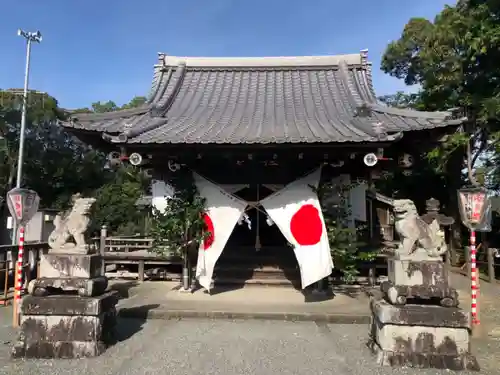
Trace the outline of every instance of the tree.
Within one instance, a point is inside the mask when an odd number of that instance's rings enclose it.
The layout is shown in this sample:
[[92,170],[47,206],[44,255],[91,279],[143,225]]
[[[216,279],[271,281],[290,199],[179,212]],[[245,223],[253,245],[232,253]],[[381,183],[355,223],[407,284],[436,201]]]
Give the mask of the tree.
[[120,107],[115,102],[110,100],[108,101],[101,101],[95,102],[91,104],[90,108],[80,108],[72,111],[72,113],[97,113],[112,112],[123,109],[137,108],[145,104],[147,100],[147,98],[143,96],[137,96],[132,98],[129,102]]
[[[168,203],[164,211],[154,210],[151,233],[155,246],[152,250],[164,256],[187,254],[190,249],[194,249],[202,240],[214,234],[208,232],[208,229],[205,224],[205,199],[200,196],[192,175],[191,171],[187,169],[182,169],[170,175],[172,176],[167,182],[173,189],[173,193],[172,197],[168,197]],[[188,257],[184,257],[186,261]]]
[[[59,107],[56,99],[45,93],[29,91],[25,141],[25,149],[22,187],[32,188],[40,194],[42,206],[51,208],[66,209],[72,195],[77,192],[98,198],[94,208],[94,229],[103,224],[108,224],[111,233],[141,230],[141,226],[135,202],[145,190],[146,180],[137,168],[124,166],[115,172],[104,169],[106,155],[82,142],[58,125],[58,121],[66,119],[67,112]],[[14,186],[17,167],[17,157],[21,116],[22,90],[0,90],[0,196],[4,197],[7,192]],[[90,109],[80,109],[81,112],[98,112],[121,109],[109,101],[104,103],[93,103]],[[130,108],[141,105],[146,101],[144,97],[135,97],[122,108]]]
[[[500,67],[498,63],[500,56],[500,24],[498,20],[500,16],[500,7],[498,1],[484,0],[460,0],[456,6],[446,6],[433,22],[420,18],[411,19],[405,27],[400,39],[389,44],[382,60],[382,70],[405,81],[408,85],[419,84],[422,89],[418,96],[422,108],[428,110],[448,110],[459,108],[468,119],[462,132],[453,135],[440,147],[433,149],[428,155],[441,169],[449,169],[453,163],[454,173],[459,174],[458,170],[463,167],[463,153],[468,150],[466,164],[471,172],[485,152],[493,153],[497,162],[500,133]],[[498,163],[483,165],[483,175],[499,175]],[[477,183],[474,173],[468,173],[468,183]],[[485,182],[494,182],[494,178],[487,178]]]
[[[97,233],[102,225],[107,225],[109,233],[121,235],[127,235],[144,232],[142,216],[136,205],[136,201],[146,191],[149,180],[144,175],[139,168],[122,164],[116,171],[101,171],[102,175],[106,175],[106,180],[98,188],[93,191],[93,194],[97,199],[93,207],[93,220],[91,232]],[[82,108],[72,112],[91,113],[96,113],[111,112],[123,109],[134,108],[143,105],[146,101],[145,97],[137,96],[121,107],[117,106],[115,102],[112,101],[92,103],[91,108]],[[104,166],[104,162],[100,165]]]
[[419,110],[422,106],[420,99],[420,95],[417,93],[409,94],[399,91],[392,95],[387,95],[379,97],[378,99],[385,104],[390,107],[398,108],[403,109],[412,109]]
[[[31,188],[37,191],[41,197],[42,205],[46,207],[61,207],[75,191],[83,186],[90,192],[104,182],[100,177],[100,169],[95,167],[101,161],[97,153],[61,129],[57,123],[66,117],[64,111],[59,108],[56,99],[45,93],[29,91],[25,136],[25,147],[22,186]],[[3,197],[14,185],[17,166],[19,134],[21,118],[22,91],[17,90],[0,91],[0,134],[3,139],[0,145],[0,158],[3,162],[0,168],[0,193]]]
[[373,261],[376,257],[376,252],[364,249],[366,244],[360,241],[362,233],[365,228],[359,225],[355,227],[351,226],[349,222],[349,218],[352,212],[349,204],[347,204],[349,193],[357,184],[339,184],[330,180],[321,182],[316,192],[321,206],[330,246],[332,259],[336,269],[340,271],[342,279],[345,283],[350,284],[354,283],[359,273],[359,265],[360,261]]
[[104,184],[93,192],[93,196],[97,198],[92,208],[92,226],[89,232],[98,233],[102,225],[106,225],[109,229],[109,232],[119,235],[130,235],[143,232],[142,223],[143,225],[142,214],[136,206],[136,201],[146,190],[148,181],[143,174],[139,173],[136,167],[128,165],[121,167],[110,175],[109,181]]
[[[419,84],[421,88],[416,101],[417,108],[427,110],[446,110],[457,111],[467,119],[459,131],[449,135],[441,144],[428,150],[425,156],[436,173],[441,175],[447,190],[442,202],[450,215],[456,219],[454,234],[456,245],[460,244],[460,228],[456,190],[466,184],[478,184],[481,179],[489,188],[498,189],[499,178],[500,98],[500,67],[498,63],[500,56],[500,24],[498,20],[500,16],[500,5],[498,1],[484,0],[459,0],[456,6],[447,6],[436,17],[433,22],[420,18],[413,18],[406,25],[400,38],[389,44],[382,59],[381,67],[383,71],[403,80],[409,85]],[[468,172],[465,177],[462,172],[465,166]]]

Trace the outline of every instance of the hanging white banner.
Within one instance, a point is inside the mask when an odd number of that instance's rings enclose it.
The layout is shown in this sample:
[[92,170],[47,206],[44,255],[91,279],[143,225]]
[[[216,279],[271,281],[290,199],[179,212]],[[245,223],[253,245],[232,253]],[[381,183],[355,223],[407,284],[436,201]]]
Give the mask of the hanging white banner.
[[263,186],[272,191],[275,192],[284,188],[285,185],[279,184],[263,184]]
[[206,199],[206,212],[204,217],[207,228],[211,234],[201,243],[198,252],[198,256],[196,276],[201,286],[208,290],[210,290],[215,265],[225,246],[236,224],[242,215],[247,205],[246,202],[228,193],[222,188],[209,181],[197,174],[193,173],[196,186],[201,196]]
[[351,212],[352,220],[358,220],[356,221],[366,222],[367,220],[366,198],[367,184],[361,183],[356,186],[352,188],[349,194],[349,201],[351,208]]
[[232,194],[249,187],[251,185],[247,184],[221,184],[220,187]]
[[288,242],[292,244],[300,270],[303,289],[312,284],[330,275],[333,269],[333,263],[325,224],[317,194],[310,186],[318,187],[321,172],[320,168],[314,172],[287,185],[281,190],[267,197],[260,202],[272,220],[278,227]]
[[165,183],[165,181],[159,180],[153,180],[151,185],[152,197],[152,205],[157,211],[164,212],[168,204],[168,199],[172,197],[174,193],[173,187]]

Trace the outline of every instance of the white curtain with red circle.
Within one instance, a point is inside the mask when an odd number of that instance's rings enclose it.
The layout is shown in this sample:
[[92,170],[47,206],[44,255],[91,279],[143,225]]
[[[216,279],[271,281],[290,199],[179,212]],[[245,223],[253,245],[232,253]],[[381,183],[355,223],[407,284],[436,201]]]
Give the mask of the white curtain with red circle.
[[200,195],[206,199],[206,212],[204,217],[206,226],[210,234],[199,246],[196,276],[201,286],[210,291],[215,265],[223,250],[235,226],[244,212],[247,206],[247,202],[227,192],[222,188],[199,175],[194,173],[194,180]]
[[300,269],[302,286],[304,288],[329,276],[333,269],[333,263],[330,252],[330,248],[325,224],[317,194],[312,187],[318,187],[321,173],[321,167],[317,170],[287,185],[281,190],[260,201],[267,213],[280,230],[286,239],[292,245]]

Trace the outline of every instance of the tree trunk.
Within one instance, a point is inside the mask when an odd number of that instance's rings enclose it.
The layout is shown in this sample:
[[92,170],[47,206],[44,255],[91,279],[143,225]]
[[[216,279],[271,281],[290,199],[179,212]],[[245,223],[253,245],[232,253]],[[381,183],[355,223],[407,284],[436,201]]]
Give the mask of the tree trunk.
[[[456,220],[452,226],[451,237],[452,245],[454,249],[462,249],[462,227],[458,201],[457,190],[462,187],[462,174],[464,158],[464,154],[462,149],[459,149],[452,154],[446,165],[447,187],[449,199],[445,207],[445,214],[452,217]],[[453,263],[456,260],[452,260]]]

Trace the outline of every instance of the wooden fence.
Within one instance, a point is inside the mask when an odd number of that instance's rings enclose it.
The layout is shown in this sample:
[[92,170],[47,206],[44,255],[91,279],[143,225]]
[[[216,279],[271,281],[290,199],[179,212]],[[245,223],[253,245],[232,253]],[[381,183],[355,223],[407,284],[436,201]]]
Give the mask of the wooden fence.
[[[177,256],[172,256],[162,257],[149,251],[153,245],[153,239],[145,238],[137,236],[123,237],[107,237],[107,231],[105,226],[101,231],[101,237],[94,240],[104,258],[107,265],[115,264],[118,265],[134,265],[138,267],[137,273],[133,272],[106,272],[111,276],[120,277],[121,275],[129,277],[134,277],[143,282],[145,278],[145,265],[152,265],[164,266],[169,265],[182,265],[182,259]],[[477,262],[478,266],[482,271],[482,278],[487,281],[492,282],[497,282],[496,276],[500,274],[498,270],[500,266],[495,260],[499,255],[498,249],[490,248],[482,248],[479,244]],[[359,266],[361,270],[367,271],[368,277],[360,277],[359,281],[366,282],[370,285],[376,285],[379,273],[387,274],[387,253],[382,251],[373,262],[362,262]],[[449,252],[444,256],[444,261],[452,271],[470,275],[470,257],[468,252],[468,248],[461,250],[455,248],[453,252]],[[384,244],[388,248],[395,247],[388,244]]]
[[[6,305],[9,298],[9,290],[13,287],[15,278],[15,270],[18,254],[19,253],[17,245],[0,245],[0,278],[2,294],[0,296],[0,305]],[[24,244],[23,263],[22,267],[26,286],[33,277],[38,277],[38,266],[41,255],[48,250],[48,243],[37,243],[33,244]],[[35,257],[36,266],[34,272],[31,269],[33,259],[30,260],[30,254]],[[7,258],[10,252],[10,260]]]
[[[481,279],[493,283],[498,283],[500,282],[497,278],[500,274],[500,261],[497,261],[500,257],[499,249],[488,247],[483,248],[481,243],[479,244],[476,259],[477,268],[479,269],[479,275]],[[471,274],[471,267],[469,247],[466,247],[459,255],[459,259],[452,266],[453,271],[466,275],[470,278]]]
[[[150,251],[153,245],[153,239],[138,236],[122,237],[108,237],[104,226],[101,231],[101,236],[93,239],[93,246],[98,249],[104,260],[102,271],[111,277],[135,277],[141,282],[145,280],[146,266],[159,266],[163,267],[173,265],[177,266],[182,265],[183,261],[181,257],[175,255],[162,257]],[[19,247],[10,245],[0,245],[0,290],[4,290],[0,296],[0,305],[5,304],[8,298],[9,289],[13,286],[15,266]],[[489,248],[482,248],[478,246],[479,251],[477,261],[478,267],[481,271],[481,278],[492,283],[500,282],[495,277],[500,274],[496,260],[499,256],[499,249]],[[37,265],[42,254],[49,249],[47,243],[25,244],[23,267],[26,283],[36,274],[38,278],[38,265],[35,272],[31,272],[30,265],[34,259],[29,259],[30,253],[35,254]],[[379,274],[386,273],[387,265],[386,261],[387,255],[381,253],[374,262],[365,262],[359,265],[361,270],[367,271],[368,276],[361,278],[370,285],[375,285]],[[446,264],[454,271],[470,276],[470,265],[468,247],[461,252],[457,250],[457,259],[453,261],[449,255],[445,257]],[[113,272],[117,267],[131,265],[137,268],[137,272],[121,271]],[[163,273],[172,279],[181,278],[179,273]],[[11,260],[7,259],[7,252],[11,252]]]
[[[146,266],[158,266],[181,265],[183,261],[181,257],[173,255],[163,257],[150,251],[153,246],[153,239],[136,236],[121,237],[117,236],[107,236],[107,228],[103,227],[99,238],[94,238],[94,242],[104,260],[102,272],[109,276],[120,277],[134,277],[142,282],[145,278],[145,270]],[[124,272],[116,271],[116,266],[133,265],[138,267],[137,273],[126,271]]]

